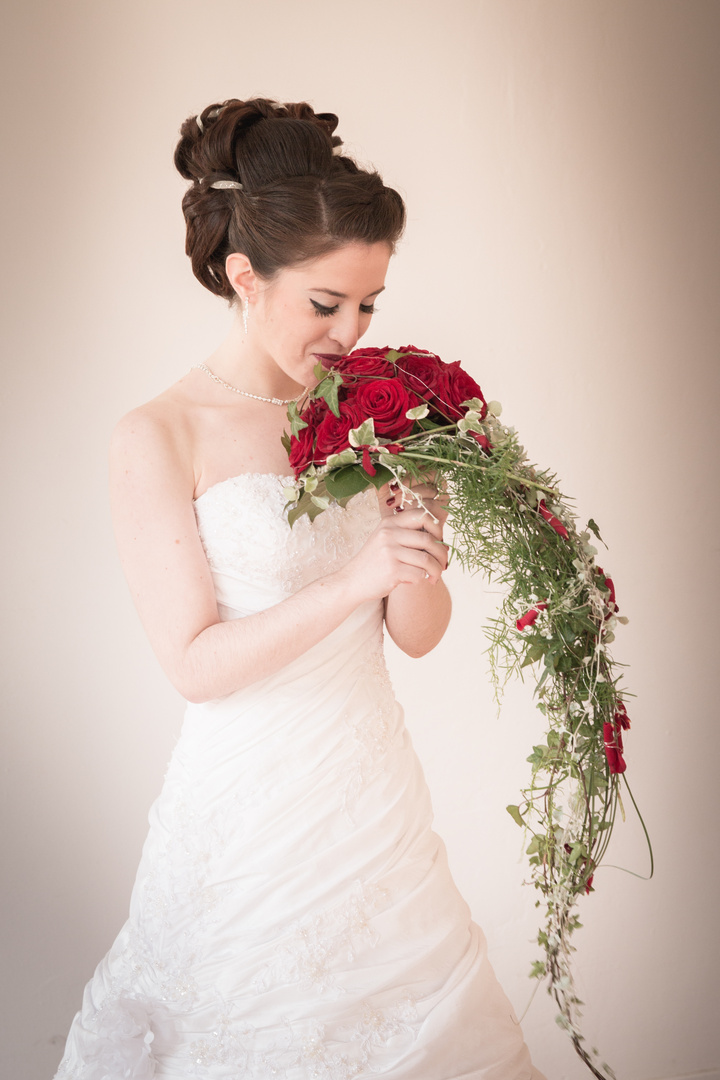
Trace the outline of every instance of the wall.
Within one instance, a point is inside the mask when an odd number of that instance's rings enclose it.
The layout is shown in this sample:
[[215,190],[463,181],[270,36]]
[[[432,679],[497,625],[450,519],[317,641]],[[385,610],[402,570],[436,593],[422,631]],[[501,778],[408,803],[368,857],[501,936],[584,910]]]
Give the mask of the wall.
[[[417,343],[466,364],[520,432],[532,458],[556,470],[581,513],[600,522],[622,610],[631,620],[615,647],[634,693],[627,772],[653,837],[658,868],[652,883],[608,866],[582,907],[576,966],[588,1033],[624,1080],[720,1076],[715,1010],[718,1001],[717,874],[713,851],[718,734],[714,671],[717,642],[718,191],[720,187],[719,5],[713,0],[445,0],[367,0],[363,3],[144,0],[27,2],[4,9],[3,301],[6,308],[3,441],[5,808],[3,868],[6,938],[3,1073],[32,1080],[52,1075],[83,986],[122,923],[151,803],[181,719],[181,701],[160,674],[138,627],[114,554],[106,496],[106,447],[113,423],[128,408],[154,395],[210,351],[227,324],[226,308],[196,285],[183,254],[182,185],[170,162],[180,120],[216,99],[263,94],[337,111],[346,143],[407,195],[411,221],[367,342]],[[519,1013],[528,1003],[536,913],[524,877],[520,833],[503,809],[527,778],[525,757],[541,728],[527,689],[512,687],[498,720],[485,673],[481,625],[496,598],[486,583],[452,574],[457,614],[449,637],[424,664],[392,655],[394,680],[426,769],[456,878],[489,936],[493,962]],[[549,999],[540,992],[523,1023],[536,1063],[554,1080],[586,1075],[556,1024]],[[630,806],[609,861],[643,876],[649,868],[640,828]]]

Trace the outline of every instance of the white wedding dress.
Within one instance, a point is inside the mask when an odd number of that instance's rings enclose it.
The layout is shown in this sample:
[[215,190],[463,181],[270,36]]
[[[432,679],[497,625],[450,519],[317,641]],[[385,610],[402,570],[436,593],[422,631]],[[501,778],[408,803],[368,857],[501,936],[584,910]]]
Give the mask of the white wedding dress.
[[[432,812],[426,784],[392,691],[383,657],[381,602],[363,604],[334,632],[280,671],[222,699],[188,705],[182,732],[171,759],[162,792],[150,811],[150,827],[132,896],[129,919],[85,990],[81,1012],[76,1015],[57,1077],[66,1080],[348,1080],[356,1077],[410,1080],[543,1080],[531,1063],[519,1026],[487,960],[485,940],[449,874],[443,842],[431,831]],[[214,485],[195,502],[198,527],[210,563],[222,619],[240,618],[272,605],[347,561],[379,522],[374,490],[289,528],[284,517],[283,477],[248,473]]]

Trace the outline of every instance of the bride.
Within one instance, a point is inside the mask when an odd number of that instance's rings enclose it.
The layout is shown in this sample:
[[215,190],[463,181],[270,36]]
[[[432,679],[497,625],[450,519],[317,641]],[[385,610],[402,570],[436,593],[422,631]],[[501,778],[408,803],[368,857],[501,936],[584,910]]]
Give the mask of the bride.
[[213,105],[184,123],[174,162],[190,185],[184,198],[188,252],[197,279],[235,308],[230,333],[215,352],[159,397],[126,416],[115,431],[110,458],[113,513],[121,559],[136,606],[162,667],[188,703],[183,729],[155,804],[125,926],[85,990],[57,1076],[65,1080],[307,1078],[385,1077],[394,1080],[538,1080],[519,1027],[487,959],[485,941],[451,879],[442,842],[432,831],[430,799],[385,668],[382,652],[383,625],[400,648],[418,658],[433,648],[449,624],[450,600],[441,577],[448,561],[441,534],[446,511],[430,483],[416,488],[418,504],[403,507],[392,490],[370,491],[290,528],[284,513],[289,466],[281,441],[289,401],[302,401],[320,354],[347,354],[367,330],[406,214],[400,196],[342,152],[334,115],[260,99]]

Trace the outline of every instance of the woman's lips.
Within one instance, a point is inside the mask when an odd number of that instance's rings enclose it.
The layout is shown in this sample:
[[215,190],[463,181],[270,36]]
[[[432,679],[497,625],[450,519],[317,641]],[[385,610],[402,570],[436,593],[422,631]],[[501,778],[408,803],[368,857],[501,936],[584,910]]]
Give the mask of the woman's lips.
[[327,361],[331,362],[340,358],[345,354],[339,353],[314,353],[313,355],[322,361]]

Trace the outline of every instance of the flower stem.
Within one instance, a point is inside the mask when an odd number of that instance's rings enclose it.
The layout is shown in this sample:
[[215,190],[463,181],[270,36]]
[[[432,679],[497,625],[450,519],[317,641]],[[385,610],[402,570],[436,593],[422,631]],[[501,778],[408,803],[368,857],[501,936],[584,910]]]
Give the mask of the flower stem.
[[[469,462],[458,458],[448,459],[421,453],[403,451],[398,457],[403,457],[449,465],[456,465],[480,471],[486,471],[487,467],[475,462]],[[550,494],[556,494],[556,489],[543,485],[532,479],[508,471],[504,476],[510,480],[518,481],[530,487],[536,488]]]

